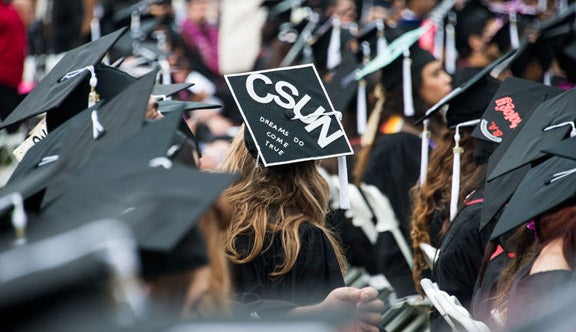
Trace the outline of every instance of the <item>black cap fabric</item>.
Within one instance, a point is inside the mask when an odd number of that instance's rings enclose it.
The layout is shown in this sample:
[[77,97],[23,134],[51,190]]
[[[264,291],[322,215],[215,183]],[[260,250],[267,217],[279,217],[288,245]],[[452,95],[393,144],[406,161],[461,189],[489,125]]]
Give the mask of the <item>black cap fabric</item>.
[[153,96],[162,97],[168,97],[172,96],[185,89],[187,89],[195,85],[193,84],[195,83],[176,83],[174,84],[155,84],[153,90],[152,94]]
[[506,151],[505,157],[497,164],[492,172],[488,176],[489,180],[493,179],[530,162],[544,156],[541,150],[554,144],[567,137],[571,127],[568,125],[552,129],[551,127],[559,124],[576,121],[576,111],[573,106],[576,101],[576,90],[569,90],[541,104],[532,114]]
[[88,101],[88,92],[81,98],[78,96],[74,97],[82,100],[77,101],[69,100],[81,84],[87,81],[90,76],[89,71],[82,71],[75,77],[61,81],[64,76],[72,72],[83,69],[88,66],[94,66],[100,63],[105,55],[111,47],[127,29],[121,29],[92,42],[81,46],[66,53],[58,63],[36,86],[18,106],[0,125],[1,128],[16,123],[44,112],[56,111],[67,108],[68,105],[75,105],[76,112],[86,108]]
[[206,173],[176,164],[153,167],[150,160],[141,159],[135,160],[124,160],[104,161],[93,164],[82,171],[75,178],[68,191],[42,212],[43,217],[53,223],[75,223],[80,224],[93,220],[105,218],[115,218],[127,221],[134,232],[140,249],[162,252],[171,252],[187,234],[197,220],[219,195],[234,180],[232,175]]
[[493,240],[528,221],[557,206],[576,195],[576,160],[557,157],[553,157],[530,170],[508,203],[498,221],[491,236]]
[[132,234],[122,222],[115,220],[101,220],[83,226],[64,230],[47,226],[44,233],[36,241],[0,252],[0,290],[3,294],[0,300],[1,329],[5,331],[70,331],[80,329],[84,331],[129,331],[128,327],[145,318],[145,300],[144,287],[138,280],[138,259]]
[[[448,102],[449,107],[446,113],[446,123],[448,128],[452,128],[461,123],[478,119],[482,116],[488,104],[500,86],[500,81],[491,77],[484,77],[480,79],[470,88],[463,92],[452,100]],[[473,76],[473,71],[469,73]],[[458,85],[458,81],[454,83]]]
[[251,136],[259,152],[259,157],[265,166],[269,166],[348,155],[353,153],[349,142],[313,65],[304,65],[292,67],[231,75],[226,75],[226,81],[232,92]]
[[43,204],[47,204],[55,199],[63,193],[71,182],[71,178],[79,169],[83,167],[89,158],[105,148],[116,144],[142,127],[144,120],[144,115],[147,109],[149,97],[156,79],[156,71],[152,71],[129,86],[115,97],[98,108],[98,118],[105,131],[103,135],[95,139],[93,135],[94,122],[90,120],[85,122],[67,136],[60,149],[60,158],[67,160],[66,170],[59,176],[54,178],[45,195]]
[[[509,58],[514,54],[514,50],[511,50],[490,64],[482,69],[460,85],[454,89],[447,95],[426,111],[426,114],[414,123],[419,124],[440,110],[444,106],[468,91],[468,90],[475,89],[479,86],[489,87],[484,91],[488,94],[491,90],[491,88],[494,88],[496,82],[492,81],[488,81],[490,73],[494,68]],[[466,96],[472,92],[470,92],[459,98],[466,98]],[[483,94],[480,92],[479,97]],[[463,102],[460,99],[459,103]]]
[[341,111],[345,111],[357,93],[358,81],[351,81],[350,84],[345,84],[344,80],[360,66],[354,55],[351,51],[345,51],[342,56],[342,62],[339,66],[335,68],[333,76],[323,82],[335,110]]
[[[418,86],[421,81],[421,72],[425,65],[429,63],[437,60],[431,53],[423,49],[417,45],[414,45],[409,48],[410,52],[412,82],[413,86]],[[403,57],[401,56],[388,65],[382,69],[382,82],[385,88],[389,91],[393,90],[402,84],[403,78],[402,63],[403,65]]]
[[570,137],[550,147],[543,149],[542,151],[549,154],[559,156],[565,158],[576,160],[576,137]]
[[[327,66],[329,46],[332,38],[332,34],[334,27],[334,20],[337,19],[333,17],[329,19],[315,31],[313,36],[309,42],[311,45],[313,53],[314,63],[317,69],[325,69]],[[356,36],[356,25],[344,24],[340,24],[340,38],[339,42],[340,48],[340,52],[344,49],[350,46],[346,46]]]
[[510,76],[505,79],[487,106],[481,118],[481,122],[472,134],[473,137],[490,142],[500,143],[504,137],[506,137],[519,126],[521,122],[526,120],[541,102],[556,96],[563,92],[562,90],[536,82]]
[[212,104],[208,103],[187,101],[171,100],[164,100],[162,101],[158,101],[158,109],[161,113],[180,112],[197,110],[206,109],[218,109],[223,107],[217,104]]

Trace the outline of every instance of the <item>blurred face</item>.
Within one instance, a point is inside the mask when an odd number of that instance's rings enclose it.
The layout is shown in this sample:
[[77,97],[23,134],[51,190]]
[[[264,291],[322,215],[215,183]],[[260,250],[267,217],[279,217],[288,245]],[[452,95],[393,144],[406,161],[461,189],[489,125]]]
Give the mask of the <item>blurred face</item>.
[[428,105],[432,106],[438,102],[452,90],[452,78],[444,70],[440,61],[432,61],[424,66],[421,73],[422,78],[422,82],[419,93],[421,97]]

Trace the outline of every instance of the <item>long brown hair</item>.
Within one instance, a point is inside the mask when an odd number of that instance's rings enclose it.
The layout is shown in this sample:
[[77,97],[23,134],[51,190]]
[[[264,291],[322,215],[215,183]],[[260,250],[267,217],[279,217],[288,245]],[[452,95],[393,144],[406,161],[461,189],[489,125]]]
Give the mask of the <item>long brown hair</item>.
[[[257,166],[256,161],[248,151],[243,142],[244,133],[242,129],[232,143],[226,158],[219,168],[224,171],[237,174],[238,178],[233,185],[224,192],[223,196],[232,207],[232,223],[226,235],[225,250],[227,256],[233,263],[242,264],[254,260],[268,247],[267,235],[280,236],[283,243],[284,259],[274,272],[269,273],[271,277],[279,277],[290,271],[296,262],[301,246],[298,231],[300,225],[305,222],[313,224],[324,232],[334,249],[343,273],[345,264],[342,249],[335,236],[325,225],[325,218],[328,211],[329,191],[328,184],[318,171],[314,161],[299,162],[294,164],[269,167]],[[236,242],[239,237],[249,235],[252,239],[248,253],[240,252]]]
[[510,291],[519,271],[524,267],[531,263],[534,258],[538,255],[542,248],[555,240],[562,239],[563,243],[563,255],[572,270],[576,270],[576,201],[573,199],[559,206],[554,208],[535,219],[536,231],[537,237],[534,236],[534,231],[524,226],[520,226],[514,233],[513,238],[518,244],[515,249],[515,256],[511,263],[500,274],[497,285],[497,292],[495,298],[495,306],[501,313],[505,315]]
[[[423,295],[420,286],[420,279],[423,270],[429,268],[420,249],[420,243],[431,243],[430,232],[431,223],[435,216],[442,216],[443,220],[441,236],[443,236],[450,222],[448,212],[450,204],[453,157],[453,131],[446,131],[442,135],[435,148],[431,153],[426,182],[421,186],[415,186],[412,190],[413,211],[411,221],[411,238],[413,250],[414,267],[413,272],[413,279],[417,290]],[[472,130],[462,129],[460,145],[464,149],[461,158],[461,183],[468,183],[475,174],[476,165],[473,160],[473,152],[476,141],[470,135]],[[464,197],[469,193],[467,186],[462,186],[459,195],[459,202],[463,201]]]

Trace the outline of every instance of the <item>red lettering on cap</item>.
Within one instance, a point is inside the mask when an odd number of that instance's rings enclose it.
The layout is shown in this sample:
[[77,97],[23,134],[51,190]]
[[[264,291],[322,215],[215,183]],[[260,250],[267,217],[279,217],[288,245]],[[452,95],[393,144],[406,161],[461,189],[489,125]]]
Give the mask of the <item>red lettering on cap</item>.
[[493,120],[488,128],[491,132],[491,134],[497,137],[501,137],[503,134],[503,133],[498,126]]
[[495,110],[503,113],[504,119],[510,123],[509,128],[512,129],[516,128],[522,120],[522,119],[518,112],[515,111],[515,105],[511,97],[503,97],[495,100],[496,107],[494,108]]

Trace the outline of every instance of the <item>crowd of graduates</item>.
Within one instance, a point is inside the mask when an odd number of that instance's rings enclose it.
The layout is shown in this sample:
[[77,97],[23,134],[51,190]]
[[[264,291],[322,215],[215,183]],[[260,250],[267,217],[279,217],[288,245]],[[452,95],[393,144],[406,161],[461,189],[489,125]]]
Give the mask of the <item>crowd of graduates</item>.
[[250,0],[122,1],[0,0],[0,138],[5,180],[0,195],[0,330],[163,330],[178,329],[354,331],[566,331],[576,326],[573,315],[576,256],[576,89],[576,5],[572,1],[496,0]]

